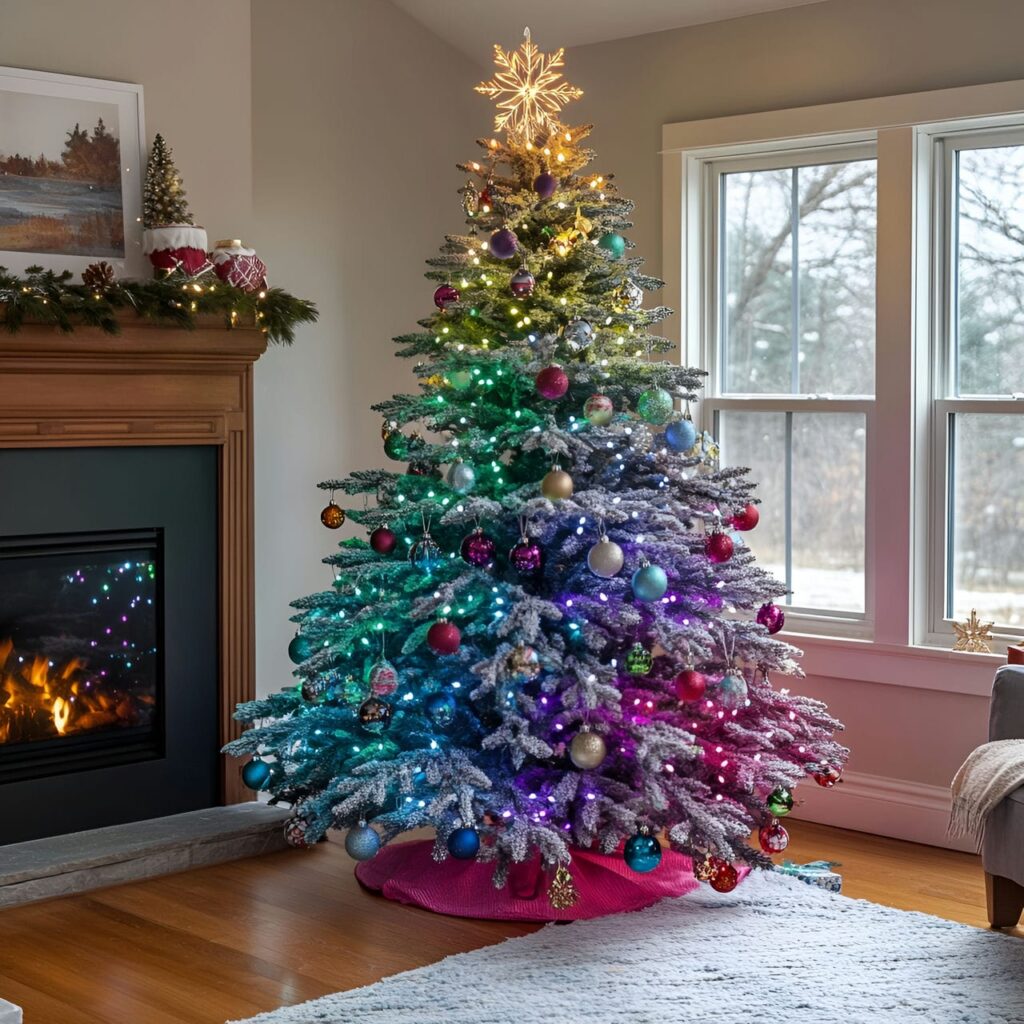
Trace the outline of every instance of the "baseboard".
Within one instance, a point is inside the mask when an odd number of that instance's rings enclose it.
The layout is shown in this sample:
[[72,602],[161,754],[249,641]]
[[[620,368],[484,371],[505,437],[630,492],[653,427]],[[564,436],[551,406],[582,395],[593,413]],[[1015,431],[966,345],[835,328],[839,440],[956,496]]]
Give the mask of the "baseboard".
[[797,791],[798,804],[793,813],[794,818],[935,846],[971,852],[977,852],[970,839],[953,839],[946,834],[950,811],[950,795],[947,787],[848,771],[841,783],[830,789],[822,789],[807,781]]

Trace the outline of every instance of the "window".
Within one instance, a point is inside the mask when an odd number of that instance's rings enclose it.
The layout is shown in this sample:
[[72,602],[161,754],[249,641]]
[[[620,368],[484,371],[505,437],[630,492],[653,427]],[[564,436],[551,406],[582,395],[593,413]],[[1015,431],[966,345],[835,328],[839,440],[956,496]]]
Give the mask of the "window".
[[766,159],[734,159],[711,163],[712,222],[717,226],[711,286],[716,319],[712,357],[714,369],[704,408],[713,414],[725,464],[750,466],[763,502],[760,526],[744,538],[764,566],[787,585],[789,610],[808,616],[862,620],[865,612],[865,451],[874,384],[876,189],[876,163],[870,147],[847,148],[840,154],[813,150]]

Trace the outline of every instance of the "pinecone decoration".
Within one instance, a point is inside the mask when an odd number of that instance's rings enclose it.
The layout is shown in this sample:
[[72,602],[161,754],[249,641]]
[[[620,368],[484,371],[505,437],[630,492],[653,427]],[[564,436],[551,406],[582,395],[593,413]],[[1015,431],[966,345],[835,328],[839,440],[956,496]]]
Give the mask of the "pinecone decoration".
[[96,293],[102,295],[110,291],[116,283],[115,272],[112,266],[105,261],[91,264],[82,272],[82,279],[85,286],[92,289]]

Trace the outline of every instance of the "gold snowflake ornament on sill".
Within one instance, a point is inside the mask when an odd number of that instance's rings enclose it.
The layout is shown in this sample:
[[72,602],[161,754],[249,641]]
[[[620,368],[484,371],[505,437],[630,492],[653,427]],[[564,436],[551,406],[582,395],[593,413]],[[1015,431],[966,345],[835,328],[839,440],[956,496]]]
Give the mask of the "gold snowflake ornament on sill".
[[991,631],[994,623],[979,621],[976,610],[972,609],[969,617],[965,623],[952,622],[952,626],[957,638],[952,649],[956,651],[979,653],[992,653],[987,641],[992,639]]

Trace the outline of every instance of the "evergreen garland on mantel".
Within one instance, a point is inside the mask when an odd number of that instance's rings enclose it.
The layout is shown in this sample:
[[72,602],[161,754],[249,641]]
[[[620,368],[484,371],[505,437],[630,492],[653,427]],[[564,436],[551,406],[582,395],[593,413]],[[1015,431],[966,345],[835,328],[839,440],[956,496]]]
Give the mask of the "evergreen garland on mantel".
[[317,321],[319,313],[314,304],[276,287],[251,293],[214,279],[189,281],[173,276],[162,279],[118,281],[104,288],[72,283],[72,271],[54,272],[37,266],[28,268],[21,278],[0,267],[0,323],[10,333],[17,333],[25,323],[51,324],[67,334],[80,324],[98,328],[112,335],[122,330],[117,311],[133,310],[141,317],[185,330],[195,329],[199,316],[222,316],[226,327],[258,326],[272,343],[291,345],[296,325]]

